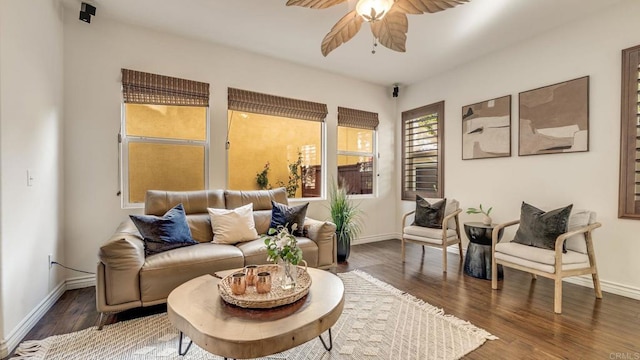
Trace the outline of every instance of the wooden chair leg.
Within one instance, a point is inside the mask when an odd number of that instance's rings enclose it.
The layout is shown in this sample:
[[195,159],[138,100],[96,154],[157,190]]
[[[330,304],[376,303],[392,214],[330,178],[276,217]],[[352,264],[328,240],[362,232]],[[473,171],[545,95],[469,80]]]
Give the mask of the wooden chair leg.
[[447,248],[446,244],[444,244],[442,249],[443,253],[443,273],[446,273],[447,271]]
[[533,273],[531,273],[531,276],[533,280],[537,280],[537,275]]
[[463,252],[461,242],[462,241],[458,242],[459,252],[461,261],[463,261]]
[[558,314],[561,314],[562,310],[562,277],[558,276],[555,279],[554,301],[554,312]]
[[592,277],[594,286],[594,289],[596,294],[596,298],[601,299],[602,297],[602,293],[600,285],[599,277],[597,271],[592,273]]
[[403,237],[401,240],[401,255],[402,263],[406,262],[405,261],[405,240]]
[[497,290],[498,288],[498,278],[497,273],[498,265],[496,262],[495,258],[492,258],[491,273],[491,283],[492,289]]

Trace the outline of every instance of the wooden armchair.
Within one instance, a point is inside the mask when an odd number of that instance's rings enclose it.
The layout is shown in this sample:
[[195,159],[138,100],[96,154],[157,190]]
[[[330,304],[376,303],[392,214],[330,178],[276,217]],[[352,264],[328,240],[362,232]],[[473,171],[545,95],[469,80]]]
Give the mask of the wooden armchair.
[[[424,254],[424,245],[442,248],[442,259],[443,272],[447,272],[447,247],[453,245],[458,244],[461,263],[463,259],[459,220],[458,215],[463,211],[459,207],[459,202],[454,199],[447,199],[447,202],[444,215],[442,222],[442,229],[429,228],[418,226],[411,224],[407,225],[407,220],[411,215],[416,214],[414,210],[403,215],[402,222],[403,231],[401,240],[402,244],[402,262],[405,262],[405,243],[410,242],[422,245],[423,252]],[[442,199],[426,199],[431,202],[436,202]]]
[[[602,298],[602,294],[597,270],[592,238],[592,231],[602,225],[595,221],[595,213],[591,211],[579,210],[573,212],[569,218],[569,230],[556,238],[554,250],[543,249],[508,241],[500,241],[498,234],[504,228],[519,224],[521,220],[516,220],[501,224],[494,228],[492,234],[492,273],[497,274],[498,264],[531,273],[534,280],[538,275],[555,280],[554,301],[554,312],[560,314],[562,310],[562,279],[566,277],[591,274],[593,281],[596,298]],[[492,289],[498,289],[498,276],[492,276]],[[563,253],[563,245],[566,241],[566,253]]]

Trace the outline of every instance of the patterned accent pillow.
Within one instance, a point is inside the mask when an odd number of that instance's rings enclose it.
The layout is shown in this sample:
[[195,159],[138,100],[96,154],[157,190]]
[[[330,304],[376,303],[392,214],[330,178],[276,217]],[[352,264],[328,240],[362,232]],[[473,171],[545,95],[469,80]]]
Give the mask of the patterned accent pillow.
[[[269,227],[276,229],[279,225],[286,226],[291,234],[297,236],[303,236],[303,228],[307,210],[309,203],[306,203],[301,205],[290,207],[286,205],[275,202],[272,199],[272,215],[270,225]],[[296,230],[292,232],[292,227],[294,223],[297,224]]]
[[431,204],[425,199],[418,195],[416,195],[416,206],[415,217],[413,225],[424,227],[439,229],[442,229],[442,222],[444,217],[446,205],[446,198],[432,204]]
[[[556,238],[563,233],[567,232],[569,219],[573,204],[546,212],[531,205],[523,202],[521,208],[520,224],[513,240],[513,242],[545,249],[555,250],[555,246]],[[566,252],[565,245],[563,242],[563,252]]]
[[150,215],[130,215],[131,219],[144,239],[145,249],[145,256],[149,256],[169,250],[181,247],[193,245],[198,243],[192,237],[190,229],[188,225],[182,202],[168,211],[161,217]]

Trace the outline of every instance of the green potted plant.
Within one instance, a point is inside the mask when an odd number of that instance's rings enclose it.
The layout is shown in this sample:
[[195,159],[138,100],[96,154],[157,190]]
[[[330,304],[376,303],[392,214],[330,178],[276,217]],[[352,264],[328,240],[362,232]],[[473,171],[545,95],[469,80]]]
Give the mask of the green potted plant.
[[483,214],[483,218],[482,222],[486,225],[490,225],[492,222],[492,220],[489,214],[492,210],[492,207],[485,211],[480,203],[479,208],[468,208],[466,211],[467,214]]
[[329,197],[330,214],[332,222],[336,225],[337,249],[337,254],[338,262],[343,262],[348,259],[350,252],[351,241],[358,237],[362,230],[362,226],[361,217],[362,213],[357,204],[348,198],[348,188],[345,186],[340,186],[333,181],[330,186]]

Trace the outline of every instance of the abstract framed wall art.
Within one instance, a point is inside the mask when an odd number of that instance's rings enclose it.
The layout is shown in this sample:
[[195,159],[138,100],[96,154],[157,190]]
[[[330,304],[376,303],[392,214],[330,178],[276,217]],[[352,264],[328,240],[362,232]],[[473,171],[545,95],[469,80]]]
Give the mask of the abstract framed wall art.
[[462,160],[503,157],[507,157],[511,156],[511,95],[501,97],[462,107]]
[[589,76],[583,77],[519,93],[519,156],[557,153],[580,152],[588,151],[589,85]]

